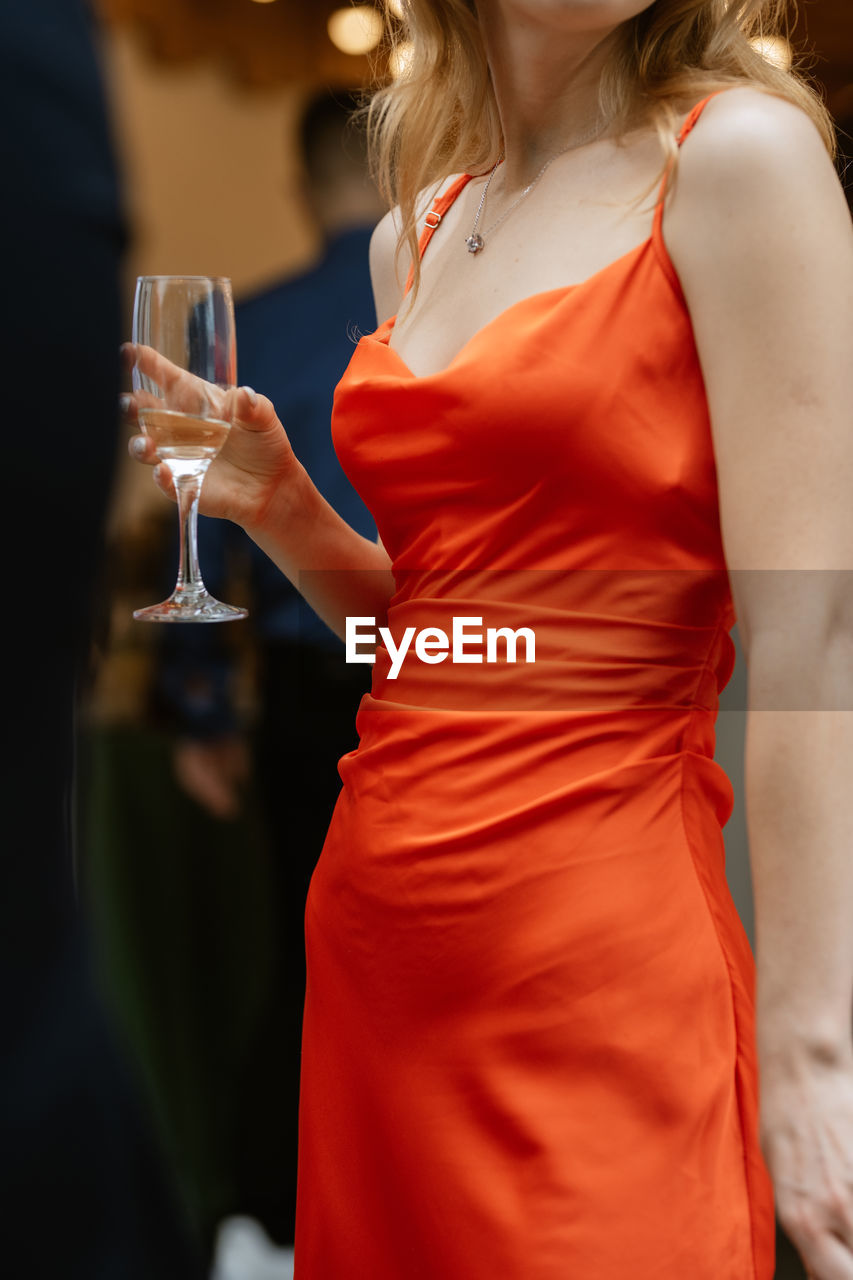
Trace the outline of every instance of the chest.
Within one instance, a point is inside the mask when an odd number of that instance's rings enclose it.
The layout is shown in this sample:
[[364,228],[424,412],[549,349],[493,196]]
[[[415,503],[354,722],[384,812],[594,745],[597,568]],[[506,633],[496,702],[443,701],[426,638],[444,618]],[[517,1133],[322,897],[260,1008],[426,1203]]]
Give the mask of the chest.
[[642,558],[655,562],[657,539],[677,533],[680,545],[701,545],[714,536],[717,519],[716,477],[706,399],[688,312],[663,272],[650,242],[590,281],[521,300],[475,334],[440,373],[417,378],[387,343],[388,323],[361,339],[336,393],[331,427],[338,458],[378,523],[388,554],[422,564],[443,563],[450,538],[459,557],[506,557],[514,547],[525,548],[530,563],[563,563],[567,553],[599,557],[604,546],[622,554],[639,549]]
[[[549,173],[527,195],[514,201],[511,195],[490,210],[485,178],[470,179],[447,208],[439,197],[436,207],[443,209],[440,222],[431,234],[422,261],[421,286],[412,306],[404,300],[389,329],[388,344],[416,377],[429,376],[445,369],[477,334],[524,299],[585,283],[639,251],[651,238],[655,215],[655,198],[648,195],[662,158],[657,148],[646,148],[628,157],[599,156],[598,167]],[[485,243],[477,254],[470,253],[465,243],[475,224]]]

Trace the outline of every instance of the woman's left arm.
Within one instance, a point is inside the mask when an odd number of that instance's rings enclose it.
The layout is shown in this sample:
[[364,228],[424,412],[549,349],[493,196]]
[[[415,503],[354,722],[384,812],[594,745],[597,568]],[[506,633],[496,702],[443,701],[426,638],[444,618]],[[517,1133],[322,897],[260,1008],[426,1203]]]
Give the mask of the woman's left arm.
[[722,537],[748,670],[746,808],[755,899],[758,1037],[762,1148],[774,1182],[778,1216],[816,1280],[853,1280],[853,227],[838,177],[813,124],[798,107],[745,87],[713,98],[681,150],[678,178],[664,221],[665,239],[688,301],[708,395],[718,480]]

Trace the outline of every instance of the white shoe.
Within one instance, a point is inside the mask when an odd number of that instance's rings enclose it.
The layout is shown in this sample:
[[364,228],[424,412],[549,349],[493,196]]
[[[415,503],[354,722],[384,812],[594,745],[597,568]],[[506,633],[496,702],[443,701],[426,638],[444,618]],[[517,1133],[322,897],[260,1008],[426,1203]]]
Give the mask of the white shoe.
[[261,1225],[253,1219],[245,1217],[233,1217],[222,1222],[218,1230],[214,1265],[210,1280],[292,1280],[294,1263],[293,1249],[280,1248],[272,1243]]

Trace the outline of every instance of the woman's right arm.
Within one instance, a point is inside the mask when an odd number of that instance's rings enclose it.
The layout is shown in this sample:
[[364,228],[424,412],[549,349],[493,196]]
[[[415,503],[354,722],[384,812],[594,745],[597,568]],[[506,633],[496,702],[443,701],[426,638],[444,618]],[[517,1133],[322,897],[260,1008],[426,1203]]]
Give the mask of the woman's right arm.
[[347,616],[367,616],[375,618],[377,626],[384,625],[389,601],[395,586],[389,556],[380,542],[373,542],[355,531],[333,508],[314,485],[304,468],[294,457],[295,468],[287,482],[279,484],[261,518],[242,524],[245,530],[301,593],[307,602],[338,636],[344,638]]
[[[380,541],[373,542],[353,530],[323,497],[294,453],[270,400],[245,387],[231,393],[221,412],[232,422],[228,440],[205,477],[199,509],[202,513],[236,521],[295,586],[318,615],[343,639],[348,616],[370,616],[383,626],[394,585],[390,559]],[[393,258],[396,241],[392,212],[380,221],[371,239],[370,268],[378,316],[394,313],[403,289],[395,284]],[[128,444],[132,457],[155,468],[155,480],[168,497],[176,497],[167,465],[160,465],[148,436],[134,435]],[[125,349],[128,364],[137,364],[156,379],[157,354],[129,345]],[[127,398],[124,407],[128,423],[136,422],[137,406],[133,396]]]

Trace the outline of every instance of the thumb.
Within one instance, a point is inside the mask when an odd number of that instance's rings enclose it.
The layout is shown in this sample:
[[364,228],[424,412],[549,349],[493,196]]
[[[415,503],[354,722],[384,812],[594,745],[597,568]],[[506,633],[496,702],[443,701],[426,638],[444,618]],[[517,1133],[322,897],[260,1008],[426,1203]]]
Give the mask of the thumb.
[[243,386],[229,391],[229,401],[227,408],[229,420],[248,430],[263,431],[279,424],[274,406],[268,398],[258,394],[251,386]]

